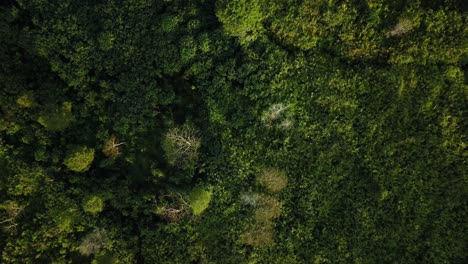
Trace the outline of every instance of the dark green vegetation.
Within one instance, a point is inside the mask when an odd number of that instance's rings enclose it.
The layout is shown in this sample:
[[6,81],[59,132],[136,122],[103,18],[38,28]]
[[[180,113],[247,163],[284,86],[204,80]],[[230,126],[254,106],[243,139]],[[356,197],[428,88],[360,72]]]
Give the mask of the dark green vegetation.
[[468,263],[468,118],[468,4],[462,0],[405,1],[361,0],[287,0],[80,0],[0,0],[0,241],[0,263],[396,263]]

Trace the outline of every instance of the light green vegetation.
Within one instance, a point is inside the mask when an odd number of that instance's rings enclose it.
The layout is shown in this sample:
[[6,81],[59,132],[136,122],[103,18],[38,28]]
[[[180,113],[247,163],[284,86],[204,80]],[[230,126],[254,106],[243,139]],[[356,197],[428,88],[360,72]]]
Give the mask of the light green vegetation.
[[192,190],[189,196],[189,204],[192,210],[194,215],[199,215],[205,211],[208,207],[210,203],[212,196],[213,191],[211,186],[199,186]]

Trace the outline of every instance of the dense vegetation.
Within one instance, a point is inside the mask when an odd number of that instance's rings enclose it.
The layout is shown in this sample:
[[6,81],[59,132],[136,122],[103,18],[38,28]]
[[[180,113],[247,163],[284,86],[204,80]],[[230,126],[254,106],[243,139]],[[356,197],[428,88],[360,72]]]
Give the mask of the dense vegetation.
[[468,2],[461,0],[313,0],[92,0],[0,0],[0,226],[0,263],[468,263],[468,121]]

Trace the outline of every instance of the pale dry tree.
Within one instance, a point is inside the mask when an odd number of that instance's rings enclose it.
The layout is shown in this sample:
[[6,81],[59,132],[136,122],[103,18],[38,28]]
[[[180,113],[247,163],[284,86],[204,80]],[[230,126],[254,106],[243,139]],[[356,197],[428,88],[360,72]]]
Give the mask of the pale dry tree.
[[84,240],[82,242],[79,247],[79,252],[83,255],[87,256],[98,253],[110,242],[110,240],[106,230],[101,228],[97,228],[92,231],[92,232],[85,236]]
[[255,213],[255,219],[257,224],[265,224],[270,222],[274,219],[279,217],[281,214],[281,209],[282,207],[280,201],[276,198],[272,196],[268,195],[260,195],[256,206]]
[[414,24],[412,20],[407,18],[403,18],[405,19],[400,19],[398,23],[385,35],[388,37],[398,37],[406,34],[413,30],[414,26]]
[[187,216],[187,210],[184,208],[176,208],[166,207],[162,207],[157,209],[157,214],[162,218],[169,222],[174,223],[176,223],[183,219],[186,214]]
[[175,127],[169,130],[165,135],[163,142],[163,147],[169,164],[177,166],[184,168],[189,167],[193,165],[197,162],[199,155],[199,149],[201,145],[201,141],[196,130],[191,126],[185,125],[181,127]]
[[274,168],[265,168],[257,177],[257,182],[264,187],[268,191],[272,193],[277,193],[284,189],[287,185],[288,183],[288,179],[285,174],[284,171]]
[[113,159],[121,155],[121,146],[125,144],[124,142],[120,142],[116,136],[114,135],[113,135],[108,139],[106,140],[104,145],[102,151],[105,156]]
[[[161,196],[167,199],[162,205],[157,205],[155,212],[159,216],[169,222],[178,222],[190,213],[188,201],[187,203],[180,193],[175,193],[171,192],[171,193]],[[155,199],[154,204],[159,204]]]
[[285,118],[278,126],[283,129],[288,129],[293,128],[291,127],[295,124],[294,123],[292,119],[288,117],[289,118]]
[[274,224],[273,220],[279,217],[281,213],[281,204],[279,200],[273,196],[261,194],[257,194],[255,204],[255,222],[251,223],[249,226],[241,236],[241,240],[243,243],[257,247],[267,246],[273,243],[274,230],[273,226]]
[[266,126],[270,128],[275,126],[280,128],[287,129],[291,128],[293,124],[293,121],[287,111],[290,107],[290,105],[286,105],[282,103],[278,103],[271,105],[263,114],[261,120],[265,125]]
[[266,124],[266,125],[270,125],[274,122],[281,118],[283,114],[283,113],[290,107],[281,103],[277,103],[270,106],[267,111],[264,112],[262,116],[262,122]]
[[6,214],[6,218],[0,221],[0,225],[3,225],[3,227],[6,232],[13,233],[15,232],[18,225],[17,221],[24,209],[24,206],[20,206],[17,202],[13,201],[7,201],[6,203],[1,205],[0,208],[4,210]]
[[254,206],[256,205],[259,198],[259,195],[255,193],[242,193],[240,196],[241,201],[242,203],[247,205]]
[[247,228],[241,236],[241,241],[245,244],[250,245],[256,247],[262,247],[267,246],[273,244],[274,240],[273,238],[274,234],[273,223],[268,223],[260,224],[256,223],[251,226]]

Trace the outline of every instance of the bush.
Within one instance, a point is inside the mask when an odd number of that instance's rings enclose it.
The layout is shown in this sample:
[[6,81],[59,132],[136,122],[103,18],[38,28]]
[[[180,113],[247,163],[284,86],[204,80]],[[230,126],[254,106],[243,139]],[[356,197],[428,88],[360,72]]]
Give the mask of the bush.
[[28,108],[32,107],[35,103],[35,101],[34,97],[32,93],[27,93],[18,98],[17,101],[16,101],[19,106],[23,108]]
[[190,193],[189,198],[189,204],[193,211],[194,215],[199,215],[208,208],[212,195],[212,187],[210,186],[198,186]]
[[94,149],[89,148],[85,146],[81,147],[76,147],[69,151],[64,161],[64,165],[68,167],[71,170],[75,172],[84,172],[88,170],[92,163],[94,159]]
[[69,233],[73,231],[76,226],[76,224],[80,221],[80,217],[81,217],[78,212],[75,208],[69,208],[65,210],[64,210],[56,215],[54,216],[54,220],[59,230]]
[[83,205],[83,210],[88,213],[95,215],[99,213],[103,210],[104,206],[104,202],[103,199],[98,196],[91,196],[86,199]]
[[269,17],[274,11],[276,5],[272,5],[269,1],[259,0],[224,0],[220,1],[217,1],[216,15],[223,26],[224,31],[229,35],[238,37],[240,44],[248,44],[254,41],[265,32],[263,21]]
[[71,111],[72,104],[69,102],[64,102],[61,107],[52,109],[42,113],[39,118],[38,121],[46,130],[54,132],[59,132],[65,130],[75,119]]

